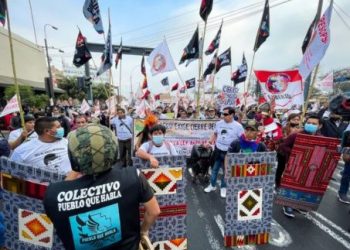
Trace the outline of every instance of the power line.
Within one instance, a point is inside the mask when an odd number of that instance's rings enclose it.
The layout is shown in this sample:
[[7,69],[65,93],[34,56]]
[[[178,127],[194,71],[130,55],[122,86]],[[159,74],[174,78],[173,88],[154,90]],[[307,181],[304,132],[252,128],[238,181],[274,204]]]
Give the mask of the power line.
[[336,13],[340,19],[347,28],[349,30],[350,30],[350,26],[349,23],[347,23],[345,19],[341,16],[336,7],[335,5],[333,8]]
[[[231,25],[251,16],[261,13],[261,9],[258,9],[238,16],[236,15],[232,15],[228,18],[224,20],[224,27],[230,26]],[[184,32],[180,32],[170,33],[169,35],[165,35],[168,41],[173,41],[182,40],[187,37],[191,34],[193,33],[193,27],[190,27],[190,28],[189,32],[183,31]],[[142,40],[140,39],[147,36],[140,37],[140,38],[136,40],[141,43],[141,41],[144,46],[150,46],[157,42],[159,42],[159,38],[155,38],[156,33],[152,35],[152,38]],[[221,22],[221,20],[217,20],[216,23],[212,23],[208,25],[207,26],[207,31],[215,30],[216,29],[220,26]],[[286,0],[286,1],[270,6],[270,8],[273,8],[291,1],[293,0]]]
[[346,12],[345,11],[340,5],[335,2],[334,3],[334,4],[343,14],[349,18],[350,18],[350,15]]
[[[156,40],[155,36],[163,36],[164,34],[168,37],[169,36],[183,35],[187,30],[187,34],[190,35],[193,31],[193,26],[197,26],[197,22],[193,22],[191,23],[177,28],[167,29],[138,37],[129,38],[124,40],[129,41],[131,40],[136,41],[140,43],[142,42],[143,43],[145,38],[152,37],[152,40]],[[212,25],[214,21],[218,24],[214,27],[217,27],[220,25],[222,19],[225,18],[231,18],[236,16],[242,13],[255,9],[261,5],[263,4],[263,2],[259,2],[254,4],[230,11],[220,15],[215,16],[209,19],[207,26],[208,27]],[[199,27],[201,28],[205,25],[200,23]],[[288,0],[281,3],[280,4],[287,2],[293,0]],[[258,13],[262,12],[260,8],[257,12]],[[166,35],[167,31],[172,31],[172,32],[167,34]],[[281,1],[279,0],[275,0],[272,2]],[[272,6],[270,7],[274,7],[276,6]],[[173,32],[174,30],[177,32]]]

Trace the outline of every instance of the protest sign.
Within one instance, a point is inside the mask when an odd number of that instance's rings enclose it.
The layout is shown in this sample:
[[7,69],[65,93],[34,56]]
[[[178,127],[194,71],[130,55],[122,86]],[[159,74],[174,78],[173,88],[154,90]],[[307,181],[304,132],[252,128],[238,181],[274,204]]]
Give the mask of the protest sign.
[[[165,140],[172,143],[175,147],[179,155],[183,155],[190,156],[193,145],[203,144],[207,142],[214,131],[217,120],[159,120],[160,124],[164,125],[167,129],[165,137]],[[137,140],[136,136],[142,131],[144,127],[142,119],[134,119],[134,144]]]

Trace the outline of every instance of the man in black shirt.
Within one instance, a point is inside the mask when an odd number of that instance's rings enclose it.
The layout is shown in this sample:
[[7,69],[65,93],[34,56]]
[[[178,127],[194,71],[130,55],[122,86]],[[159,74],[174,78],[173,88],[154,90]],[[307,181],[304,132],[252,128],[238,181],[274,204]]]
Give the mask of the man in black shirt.
[[[117,141],[112,131],[101,125],[89,124],[70,133],[68,137],[69,143],[68,151],[74,172],[68,175],[66,181],[52,184],[47,189],[44,200],[44,207],[66,249],[84,250],[97,249],[123,249],[138,250],[141,234],[146,234],[160,212],[159,207],[152,190],[142,173],[133,167],[120,169],[113,167],[117,159]],[[144,202],[145,212],[144,218],[140,229],[139,204]]]

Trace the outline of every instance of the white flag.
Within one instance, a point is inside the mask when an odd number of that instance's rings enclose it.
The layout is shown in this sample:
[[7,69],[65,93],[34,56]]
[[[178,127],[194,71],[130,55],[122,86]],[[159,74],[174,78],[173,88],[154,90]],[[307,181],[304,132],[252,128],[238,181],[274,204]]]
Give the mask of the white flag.
[[0,113],[0,117],[2,117],[8,114],[9,114],[20,111],[20,110],[19,106],[18,101],[16,93],[8,102],[4,108],[1,114]]
[[333,91],[333,72],[330,73],[321,81],[317,83],[317,88],[321,90],[322,91],[326,92],[330,92]]
[[148,63],[150,64],[151,68],[152,75],[155,75],[161,73],[172,71],[176,69],[172,58],[169,49],[165,40],[155,48],[150,54],[148,58]]
[[94,112],[93,116],[96,117],[97,117],[101,114],[100,105],[99,101],[97,101],[96,105],[94,107]]
[[112,96],[106,100],[106,104],[110,113],[113,114],[115,113],[116,109],[117,102],[116,100],[116,96],[114,96],[116,95]]
[[85,99],[83,99],[80,109],[80,111],[84,114],[88,111],[90,110],[90,106]]
[[316,28],[309,44],[304,54],[301,62],[299,68],[299,72],[302,77],[304,81],[310,74],[316,65],[320,63],[321,60],[325,54],[328,47],[330,43],[330,29],[329,27],[331,18],[332,10],[332,1],[331,4],[327,9],[317,24]]
[[83,13],[86,19],[87,19],[93,24],[96,31],[97,32],[100,34],[104,33],[103,27],[102,20],[100,13],[99,5],[97,0],[85,0],[85,2],[83,8]]

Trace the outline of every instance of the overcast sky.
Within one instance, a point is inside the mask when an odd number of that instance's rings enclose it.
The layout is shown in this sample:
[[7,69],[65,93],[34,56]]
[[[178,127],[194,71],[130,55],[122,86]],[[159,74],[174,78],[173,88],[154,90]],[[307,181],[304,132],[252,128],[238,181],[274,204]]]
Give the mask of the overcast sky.
[[[200,24],[200,32],[203,33],[203,22],[198,13],[201,0],[134,0],[130,1],[112,0],[100,0],[99,2],[106,33],[108,29],[108,7],[111,13],[112,37],[113,44],[119,44],[122,36],[124,45],[136,46],[155,47],[166,37],[174,61],[178,64],[183,49],[190,39],[197,25]],[[316,12],[318,0],[270,0],[270,36],[257,52],[255,58],[254,69],[277,70],[283,70],[299,64],[302,56],[300,47],[306,32]],[[39,46],[44,44],[44,25],[48,23],[58,27],[58,31],[47,29],[47,33],[49,45],[65,50],[63,55],[54,50],[49,51],[53,58],[54,65],[61,69],[61,61],[71,64],[73,58],[75,42],[78,31],[77,25],[89,41],[103,43],[103,36],[96,33],[92,26],[84,17],[82,13],[83,0],[62,0],[58,1],[36,0],[31,0]],[[219,53],[231,46],[233,71],[241,63],[243,51],[250,67],[253,54],[252,48],[261,17],[265,0],[214,0],[214,6],[209,18],[204,46],[205,50],[215,35],[222,19],[224,23]],[[335,8],[332,13],[331,28],[331,43],[326,54],[321,63],[320,74],[324,74],[332,70],[349,66],[350,51],[349,47],[350,35],[350,0],[335,0]],[[28,0],[8,0],[13,32],[35,43],[35,41]],[[128,95],[130,91],[131,79],[134,91],[142,80],[142,76],[139,69],[141,57],[137,56],[123,56],[122,69],[122,91],[124,95]],[[170,85],[180,81],[176,72],[164,73],[153,78],[149,71],[148,76],[149,87],[154,94],[165,92],[167,88],[161,87],[160,80],[169,75]],[[177,67],[184,80],[194,77],[198,78],[198,62],[192,62],[187,68],[183,65]],[[230,82],[230,67],[223,67],[216,77],[216,83],[219,87]],[[119,73],[113,68],[113,75],[115,85],[119,80]],[[100,62],[100,54],[95,53],[94,58],[98,67]],[[210,60],[212,56],[205,56],[204,68]],[[324,0],[323,11],[328,7],[330,1]]]

